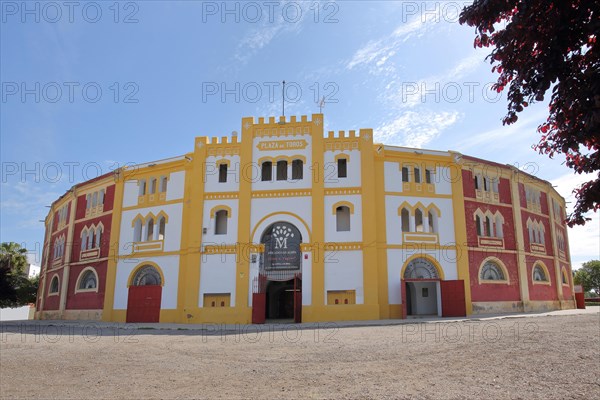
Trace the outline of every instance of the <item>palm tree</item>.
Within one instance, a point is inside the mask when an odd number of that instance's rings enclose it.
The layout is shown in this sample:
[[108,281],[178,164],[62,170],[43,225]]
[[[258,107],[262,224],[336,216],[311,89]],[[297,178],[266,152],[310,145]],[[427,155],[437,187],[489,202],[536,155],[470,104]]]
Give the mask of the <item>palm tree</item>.
[[25,268],[28,264],[27,257],[27,250],[16,243],[12,242],[4,242],[0,244],[0,307],[14,307],[31,301],[31,296],[26,294],[27,300],[23,299],[25,292],[29,293],[31,284],[25,275]]

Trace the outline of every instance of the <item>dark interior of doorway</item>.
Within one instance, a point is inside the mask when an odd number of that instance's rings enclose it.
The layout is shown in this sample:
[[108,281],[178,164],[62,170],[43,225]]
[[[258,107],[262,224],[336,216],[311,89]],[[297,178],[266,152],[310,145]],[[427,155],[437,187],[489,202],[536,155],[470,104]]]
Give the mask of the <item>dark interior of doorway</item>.
[[266,319],[273,320],[286,320],[293,321],[294,317],[294,280],[292,279],[288,281],[269,281],[267,285],[266,296]]

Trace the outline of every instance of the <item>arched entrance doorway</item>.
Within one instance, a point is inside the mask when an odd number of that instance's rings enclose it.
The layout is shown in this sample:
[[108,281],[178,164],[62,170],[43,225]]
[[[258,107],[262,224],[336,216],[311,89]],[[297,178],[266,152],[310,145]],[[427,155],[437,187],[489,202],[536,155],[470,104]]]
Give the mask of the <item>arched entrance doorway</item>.
[[128,301],[126,318],[126,322],[159,322],[160,314],[163,279],[159,270],[154,265],[146,264],[136,269],[130,281],[128,295]]
[[403,274],[404,288],[403,298],[405,305],[405,315],[416,316],[441,316],[440,298],[440,277],[436,266],[429,260],[423,257],[419,257],[412,260],[407,264]]
[[261,237],[261,243],[265,246],[260,258],[259,269],[259,275],[253,288],[253,323],[264,323],[265,319],[276,320],[292,320],[296,322],[301,322],[301,288],[302,284],[301,273],[302,255],[300,245],[302,241],[302,236],[299,230],[291,223],[282,221],[271,224],[266,228]]

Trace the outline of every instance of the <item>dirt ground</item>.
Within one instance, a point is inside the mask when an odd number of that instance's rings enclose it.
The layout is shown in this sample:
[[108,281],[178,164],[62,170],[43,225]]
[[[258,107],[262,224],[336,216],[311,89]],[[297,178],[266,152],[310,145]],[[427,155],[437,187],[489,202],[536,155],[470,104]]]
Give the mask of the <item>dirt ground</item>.
[[0,347],[0,398],[44,398],[67,399],[118,398],[385,398],[512,398],[529,399],[600,398],[600,313],[583,315],[515,318],[497,320],[407,324],[390,326],[340,327],[332,323],[299,330],[297,325],[281,325],[258,332],[256,326],[241,326],[238,331],[218,332],[216,325],[207,330],[125,330],[91,325],[60,327],[45,324],[23,325],[3,323]]

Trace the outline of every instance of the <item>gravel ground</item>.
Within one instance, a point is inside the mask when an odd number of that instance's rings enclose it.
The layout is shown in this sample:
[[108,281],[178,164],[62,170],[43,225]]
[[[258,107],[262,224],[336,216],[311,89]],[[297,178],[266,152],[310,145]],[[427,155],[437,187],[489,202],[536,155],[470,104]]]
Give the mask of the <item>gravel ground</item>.
[[134,398],[426,398],[556,399],[573,398],[600,399],[600,313],[583,315],[512,318],[495,320],[405,324],[392,326],[338,327],[334,324],[326,324],[316,328],[298,330],[297,325],[280,325],[257,332],[255,327],[240,327],[239,331],[225,333],[187,330],[116,330],[106,327],[100,329],[41,325],[3,325],[0,346],[0,398],[53,398],[57,399]]

